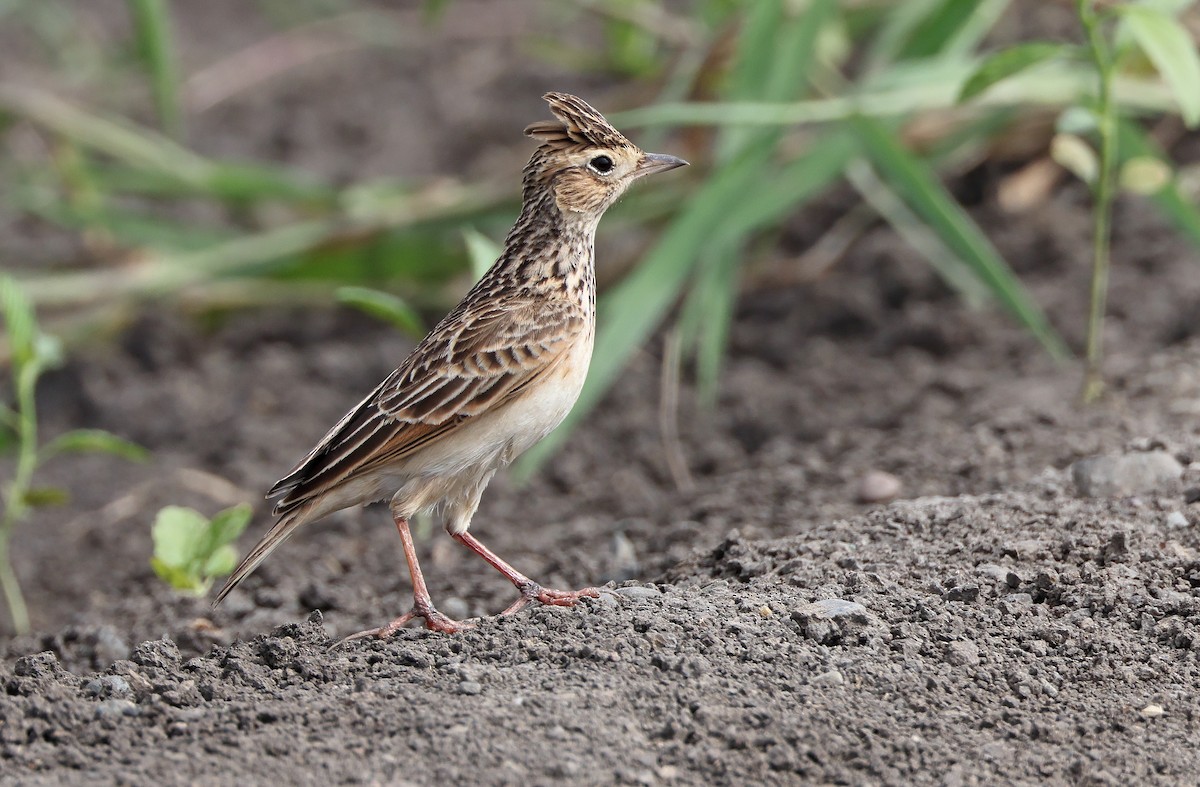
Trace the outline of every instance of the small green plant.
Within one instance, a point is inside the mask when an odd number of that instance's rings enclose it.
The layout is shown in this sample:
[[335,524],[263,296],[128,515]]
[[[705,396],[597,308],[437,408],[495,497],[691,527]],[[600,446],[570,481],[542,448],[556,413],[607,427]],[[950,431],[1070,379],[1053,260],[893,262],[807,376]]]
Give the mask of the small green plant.
[[1106,308],[1111,240],[1112,207],[1118,185],[1156,198],[1171,215],[1173,174],[1162,160],[1148,152],[1135,127],[1123,127],[1113,85],[1121,70],[1137,70],[1147,62],[1158,72],[1174,97],[1186,126],[1193,128],[1200,124],[1200,56],[1190,33],[1175,17],[1195,0],[1140,0],[1136,2],[1107,2],[1103,0],[1076,0],[1076,12],[1087,41],[1081,46],[1043,42],[1024,43],[993,54],[964,82],[959,101],[976,97],[998,83],[1040,63],[1054,59],[1084,62],[1095,71],[1096,95],[1086,98],[1082,106],[1068,107],[1061,116],[1053,150],[1056,161],[1089,184],[1093,194],[1093,269],[1082,396],[1085,403],[1097,399],[1103,390],[1103,325]]
[[252,508],[247,504],[240,504],[217,513],[210,519],[194,509],[177,506],[167,506],[158,512],[152,530],[154,549],[151,565],[158,576],[177,590],[201,596],[207,593],[215,579],[230,574],[237,564],[237,552],[232,544],[245,529],[252,516]]
[[134,460],[144,459],[147,454],[142,448],[102,430],[72,430],[44,444],[39,444],[35,392],[41,373],[62,364],[61,343],[39,329],[30,303],[11,277],[0,276],[0,308],[3,312],[11,370],[14,402],[11,406],[0,402],[0,453],[15,453],[16,463],[12,477],[3,483],[3,510],[0,514],[0,580],[15,632],[23,633],[29,630],[28,611],[11,561],[10,542],[15,528],[36,507],[63,503],[68,498],[67,490],[51,487],[34,487],[34,480],[38,470],[46,461],[60,454],[76,452],[102,452]]

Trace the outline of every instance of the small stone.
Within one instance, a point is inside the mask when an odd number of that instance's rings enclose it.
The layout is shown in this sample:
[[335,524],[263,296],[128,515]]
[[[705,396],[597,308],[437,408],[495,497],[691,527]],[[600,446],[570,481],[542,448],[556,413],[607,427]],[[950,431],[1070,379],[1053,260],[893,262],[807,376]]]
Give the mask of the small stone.
[[805,606],[808,610],[826,618],[863,617],[867,616],[867,610],[862,604],[841,599],[834,598],[817,601]]
[[166,670],[177,668],[181,660],[179,649],[174,642],[164,637],[163,639],[146,641],[138,645],[130,656],[130,660],[136,664],[146,667],[152,667]]
[[1118,531],[1111,536],[1103,548],[1103,557],[1105,563],[1114,562],[1118,562],[1125,557],[1128,552],[1127,538],[1125,533]]
[[1200,487],[1191,487],[1184,491],[1184,500],[1185,504],[1192,504],[1200,502]]
[[979,593],[979,587],[974,585],[964,585],[950,588],[946,590],[944,596],[947,601],[953,601],[971,603],[977,600]]
[[843,674],[839,671],[835,669],[814,676],[811,680],[811,684],[815,686],[839,686],[844,685],[845,680]]
[[662,596],[661,591],[654,587],[650,586],[629,586],[615,588],[614,592],[624,597],[637,600],[646,599],[658,598]]
[[1009,570],[996,564],[987,563],[981,564],[976,567],[977,572],[982,576],[998,584],[1006,584]]
[[1071,473],[1078,492],[1085,497],[1126,497],[1138,494],[1168,491],[1177,486],[1183,474],[1184,468],[1170,453],[1160,450],[1145,452],[1084,458],[1071,465]]
[[482,691],[482,686],[479,682],[470,680],[465,680],[459,683],[458,688],[459,693],[466,695],[479,695]]
[[869,470],[860,478],[857,489],[857,499],[863,503],[881,503],[893,500],[901,494],[903,486],[901,480],[894,475],[880,470]]
[[1166,526],[1171,529],[1181,529],[1189,527],[1190,523],[1186,515],[1179,511],[1172,511],[1166,516],[1165,521]]
[[136,704],[127,699],[107,699],[97,704],[94,714],[96,718],[110,718],[131,717],[139,715],[140,710]]
[[128,696],[132,691],[129,683],[125,678],[117,675],[106,675],[89,681],[85,686],[85,691],[90,695],[104,698],[115,697],[119,698]]
[[1158,704],[1149,704],[1140,711],[1141,715],[1148,718],[1156,718],[1165,714],[1164,708]]
[[944,660],[954,666],[971,666],[979,663],[979,648],[973,641],[963,640],[949,643],[945,649]]
[[46,651],[25,656],[16,660],[13,670],[14,674],[21,677],[42,678],[50,677],[62,671],[57,657],[53,652]]
[[1033,602],[1031,594],[1027,593],[1015,593],[1004,596],[997,604],[998,608],[1003,612],[1008,613],[1015,613],[1031,606]]
[[863,604],[835,598],[816,601],[802,606],[791,613],[792,618],[808,638],[822,644],[835,644],[850,640],[861,641],[866,630],[875,623]]

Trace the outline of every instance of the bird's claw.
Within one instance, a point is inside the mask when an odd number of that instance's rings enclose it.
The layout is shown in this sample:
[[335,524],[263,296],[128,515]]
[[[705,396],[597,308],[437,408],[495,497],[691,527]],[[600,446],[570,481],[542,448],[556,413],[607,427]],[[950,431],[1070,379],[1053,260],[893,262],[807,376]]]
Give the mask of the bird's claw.
[[570,607],[575,606],[581,598],[595,598],[600,596],[599,589],[592,587],[569,591],[546,588],[534,583],[520,587],[521,596],[500,615],[511,615],[519,611],[532,602],[536,601],[544,605]]
[[338,648],[351,641],[367,638],[386,639],[392,636],[415,618],[423,619],[425,627],[430,630],[446,634],[454,634],[474,627],[474,623],[453,620],[431,606],[427,608],[413,607],[410,611],[382,626],[352,634],[338,641],[333,647]]

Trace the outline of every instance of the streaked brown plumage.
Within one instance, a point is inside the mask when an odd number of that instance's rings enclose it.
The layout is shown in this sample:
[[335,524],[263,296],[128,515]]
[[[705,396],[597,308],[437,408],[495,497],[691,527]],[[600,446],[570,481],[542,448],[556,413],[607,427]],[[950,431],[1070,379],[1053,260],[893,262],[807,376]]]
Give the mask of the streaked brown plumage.
[[450,534],[502,572],[521,592],[521,597],[502,614],[514,612],[531,601],[568,606],[596,590],[560,591],[545,589],[508,565],[467,532],[483,491],[495,472],[540,440],[561,422],[576,400],[590,361],[595,325],[594,233],[601,215],[637,178],[686,164],[678,158],[642,152],[581,99],[557,92],[545,95],[556,120],[533,123],[525,133],[541,142],[524,170],[522,211],[497,262],[396,370],[325,435],[308,456],[270,490],[279,520],[238,566],[213,603],[218,603],[299,526],[344,508],[391,497],[391,510],[402,540],[414,586],[414,608],[387,625],[361,634],[387,636],[417,616],[430,628],[451,633],[466,625],[449,619],[435,609],[426,590],[409,533],[408,520],[420,510],[442,508]]

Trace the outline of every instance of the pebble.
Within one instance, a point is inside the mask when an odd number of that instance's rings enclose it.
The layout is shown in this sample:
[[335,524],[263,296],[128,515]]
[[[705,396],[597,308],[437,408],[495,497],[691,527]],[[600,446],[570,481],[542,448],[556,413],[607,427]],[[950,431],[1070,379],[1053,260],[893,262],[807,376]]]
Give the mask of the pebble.
[[132,693],[130,685],[126,679],[117,675],[107,675],[89,681],[85,686],[85,691],[92,696],[111,697],[125,697]]
[[1161,705],[1155,704],[1149,704],[1140,711],[1141,715],[1148,718],[1154,718],[1159,717],[1165,714],[1165,710]]
[[658,598],[662,596],[661,591],[654,587],[640,586],[616,587],[613,592],[631,599],[639,600],[644,599]]
[[1166,526],[1171,529],[1181,529],[1189,527],[1190,523],[1186,515],[1179,511],[1173,511],[1168,514],[1165,519]]
[[1033,602],[1031,594],[1027,593],[1015,593],[1004,596],[997,604],[1002,612],[1013,613],[1031,606]]
[[980,659],[978,646],[973,641],[963,640],[949,643],[945,650],[944,658],[947,663],[956,666],[969,666],[978,664]]
[[803,614],[828,619],[860,616],[866,618],[867,610],[862,604],[841,599],[834,598],[820,600],[803,606],[794,614]]
[[459,693],[466,695],[479,695],[482,691],[482,686],[478,681],[466,680],[459,683],[458,688]]
[[42,678],[47,678],[59,673],[62,669],[55,654],[49,651],[44,651],[39,653],[22,656],[16,660],[13,670],[14,674],[21,677]]
[[96,718],[107,718],[130,717],[139,715],[140,710],[136,704],[127,699],[107,699],[97,704],[95,711]]
[[849,640],[861,640],[863,632],[874,623],[868,611],[862,604],[841,599],[826,599],[803,605],[791,613],[791,617],[799,626],[806,637],[822,644],[834,644]]
[[877,470],[868,470],[859,480],[857,491],[857,499],[863,503],[881,503],[893,500],[901,494],[903,487],[901,480],[893,474]]
[[811,684],[815,686],[840,686],[844,684],[845,680],[843,674],[839,671],[835,669],[815,676],[811,679]]
[[133,651],[130,657],[131,661],[141,666],[168,670],[176,668],[181,661],[181,656],[177,645],[165,636],[163,639],[146,641],[138,645]]
[[1182,477],[1184,468],[1170,453],[1160,450],[1154,451],[1090,457],[1077,461],[1071,465],[1071,474],[1078,492],[1084,497],[1124,497],[1140,494],[1166,491],[1177,485]]

